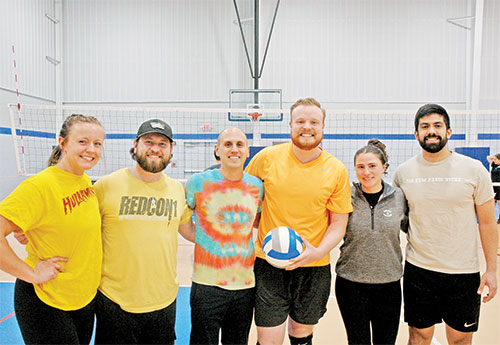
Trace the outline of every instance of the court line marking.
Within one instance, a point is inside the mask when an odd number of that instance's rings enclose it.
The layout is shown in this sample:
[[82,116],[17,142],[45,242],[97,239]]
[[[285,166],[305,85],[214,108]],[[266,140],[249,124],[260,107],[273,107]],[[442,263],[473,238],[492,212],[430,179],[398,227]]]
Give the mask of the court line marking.
[[441,345],[441,343],[434,337],[433,336],[431,344],[436,345]]
[[1,319],[0,318],[0,323],[10,318],[15,315],[15,312],[13,312],[7,315]]

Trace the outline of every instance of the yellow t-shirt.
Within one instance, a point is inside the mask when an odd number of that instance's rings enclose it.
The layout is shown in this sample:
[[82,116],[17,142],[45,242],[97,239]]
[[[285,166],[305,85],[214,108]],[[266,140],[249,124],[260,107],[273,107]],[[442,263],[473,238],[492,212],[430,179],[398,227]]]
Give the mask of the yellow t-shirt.
[[[347,171],[343,163],[326,151],[322,151],[319,157],[313,161],[303,164],[295,156],[292,150],[292,143],[286,143],[265,148],[254,157],[246,168],[246,172],[263,180],[265,196],[263,202],[258,234],[255,246],[257,257],[264,258],[262,251],[262,243],[267,232],[279,226],[286,226],[292,228],[309,241],[312,245],[317,246],[321,243],[329,223],[329,215],[328,210],[337,213],[348,213],[352,212],[350,185]],[[306,266],[324,266],[330,264],[330,256],[328,254],[319,260]]]
[[26,247],[28,255],[25,261],[30,267],[35,267],[39,260],[57,256],[69,258],[67,263],[60,262],[66,272],[60,274],[54,279],[42,284],[33,284],[37,295],[43,302],[53,307],[64,310],[75,310],[84,307],[94,298],[100,281],[102,253],[100,228],[101,222],[96,195],[90,179],[87,175],[75,175],[53,166],[22,182],[0,205],[0,214],[14,223],[22,229],[29,241]]
[[103,177],[95,185],[102,218],[103,260],[102,278],[99,290],[126,311],[134,313],[145,313],[165,308],[175,300],[179,286],[176,270],[177,238],[179,224],[184,224],[191,220],[192,210],[186,206],[185,193],[181,183],[164,175],[160,181],[147,183],[137,179],[130,174],[129,169],[125,168]]

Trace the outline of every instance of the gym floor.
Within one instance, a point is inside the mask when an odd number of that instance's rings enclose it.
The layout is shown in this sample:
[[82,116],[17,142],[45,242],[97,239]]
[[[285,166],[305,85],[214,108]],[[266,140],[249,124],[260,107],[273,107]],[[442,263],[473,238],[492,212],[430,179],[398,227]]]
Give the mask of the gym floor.
[[[193,245],[179,236],[178,263],[178,272],[181,288],[178,295],[177,308],[177,339],[176,344],[188,344],[190,327],[189,308],[189,287],[191,283],[193,252]],[[22,340],[13,309],[13,278],[0,270],[0,293],[0,345],[9,344],[22,344]],[[344,328],[334,295],[332,290],[326,315],[321,319],[314,332],[314,344],[346,344],[347,342]],[[473,341],[474,345],[487,345],[500,344],[500,293],[494,300],[482,305],[479,330],[474,336]],[[444,324],[437,325],[432,345],[447,344],[444,328]],[[406,324],[401,319],[398,337],[396,344],[401,345],[406,344],[408,340],[408,332]],[[24,257],[24,249],[13,240],[12,236],[9,236],[9,240],[15,251]],[[249,344],[256,344],[256,330],[252,327]],[[338,257],[339,251],[336,247],[332,252],[332,268]],[[500,283],[500,249],[499,247],[497,261],[498,265],[497,278]],[[406,243],[404,236],[400,236],[403,249]],[[285,338],[285,344],[289,343],[288,338]],[[484,258],[481,263],[484,270]]]

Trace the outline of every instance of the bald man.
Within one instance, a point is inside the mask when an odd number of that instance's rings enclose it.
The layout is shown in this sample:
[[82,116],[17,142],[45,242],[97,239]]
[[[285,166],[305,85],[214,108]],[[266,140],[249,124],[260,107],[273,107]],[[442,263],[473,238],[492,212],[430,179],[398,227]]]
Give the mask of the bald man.
[[232,127],[224,130],[219,134],[215,150],[220,159],[221,165],[220,169],[209,170],[192,176],[186,186],[187,203],[194,211],[196,227],[194,265],[190,303],[192,328],[190,344],[219,344],[219,336],[223,344],[247,344],[253,316],[255,281],[253,270],[255,256],[252,238],[253,222],[260,209],[263,196],[263,186],[261,180],[244,172],[243,165],[249,154],[248,142],[244,133],[237,128]]

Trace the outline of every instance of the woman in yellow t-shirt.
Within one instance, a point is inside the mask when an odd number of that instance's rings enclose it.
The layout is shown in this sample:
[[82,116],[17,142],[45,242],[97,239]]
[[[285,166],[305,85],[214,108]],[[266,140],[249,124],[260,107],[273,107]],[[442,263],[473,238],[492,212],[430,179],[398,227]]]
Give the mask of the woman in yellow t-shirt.
[[[89,344],[92,335],[94,319],[94,299],[100,279],[102,255],[101,233],[98,203],[90,178],[84,173],[96,165],[101,156],[104,131],[96,117],[73,114],[65,119],[58,139],[58,143],[49,160],[49,167],[24,181],[6,198],[0,204],[0,269],[18,278],[15,285],[14,302],[16,315],[25,343],[62,344]],[[12,233],[23,234],[27,242],[26,249],[28,255],[24,262],[14,253],[5,237]]]

